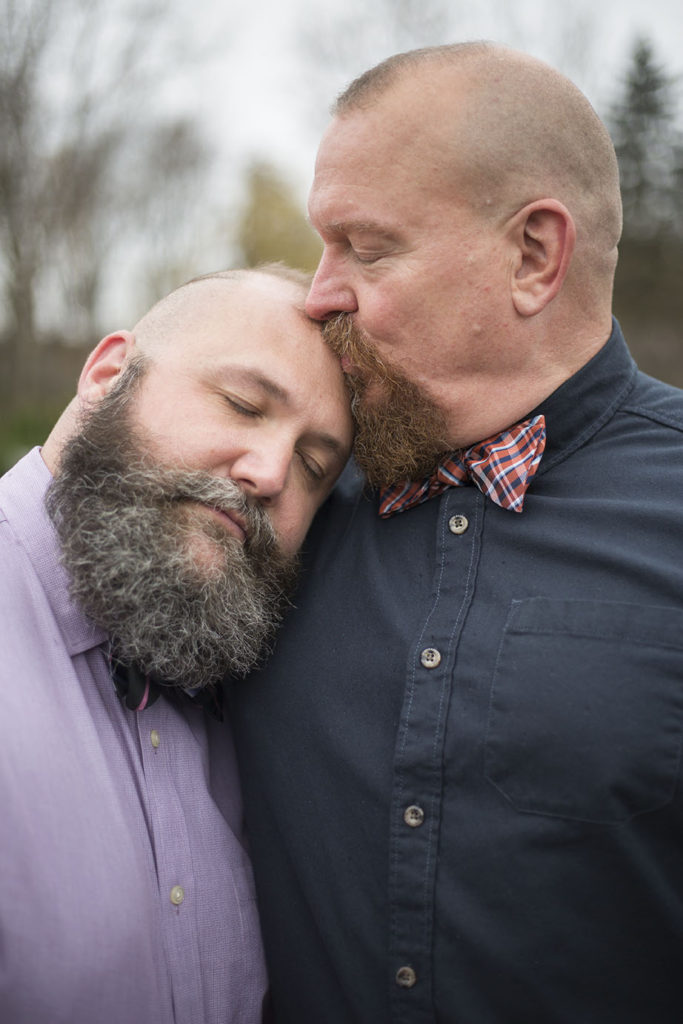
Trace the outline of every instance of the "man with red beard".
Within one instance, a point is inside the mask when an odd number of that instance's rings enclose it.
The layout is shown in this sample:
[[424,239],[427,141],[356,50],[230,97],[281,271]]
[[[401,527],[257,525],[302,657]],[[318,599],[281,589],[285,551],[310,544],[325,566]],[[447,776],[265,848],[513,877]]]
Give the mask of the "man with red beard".
[[0,480],[0,769],[3,833],[0,849],[0,1019],[7,1024],[252,1024],[261,1022],[267,985],[231,737],[221,713],[220,684],[225,672],[242,677],[268,649],[291,588],[298,550],[315,512],[341,471],[351,444],[351,421],[340,367],[304,311],[305,281],[272,267],[258,272],[223,272],[195,280],[160,301],[133,330],[108,334],[86,361],[76,396],[41,449],[33,450]]
[[683,796],[680,753],[683,734],[683,394],[638,372],[610,309],[622,214],[616,160],[608,133],[580,91],[545,64],[501,47],[480,42],[397,55],[363,75],[341,95],[319,150],[308,210],[325,246],[307,302],[308,313],[321,320],[349,378],[357,423],[356,458],[367,479],[340,486],[315,524],[302,585],[271,663],[235,693],[236,731],[277,1024],[427,1024],[671,1024],[681,1016],[683,939]]

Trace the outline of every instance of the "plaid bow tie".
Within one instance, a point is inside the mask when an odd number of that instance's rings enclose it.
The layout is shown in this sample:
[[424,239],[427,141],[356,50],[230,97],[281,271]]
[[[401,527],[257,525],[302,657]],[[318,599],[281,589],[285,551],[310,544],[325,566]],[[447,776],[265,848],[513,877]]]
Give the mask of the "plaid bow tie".
[[445,460],[439,465],[434,473],[422,481],[405,481],[383,489],[380,494],[379,516],[385,518],[424,502],[451,486],[460,486],[472,479],[482,492],[502,507],[517,512],[522,512],[526,489],[536,472],[544,450],[546,440],[545,419],[543,415],[538,415]]

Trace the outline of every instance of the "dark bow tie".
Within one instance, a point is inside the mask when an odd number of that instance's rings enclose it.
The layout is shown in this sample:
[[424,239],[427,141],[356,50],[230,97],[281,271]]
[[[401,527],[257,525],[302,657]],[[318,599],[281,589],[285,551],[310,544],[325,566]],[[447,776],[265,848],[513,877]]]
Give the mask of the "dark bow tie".
[[190,692],[169,684],[165,684],[149,674],[143,674],[134,666],[126,666],[110,653],[108,657],[112,679],[118,696],[124,705],[131,710],[139,712],[150,706],[162,695],[172,702],[185,705],[191,704],[194,708],[202,708],[219,721],[223,720],[222,704],[223,700],[222,685],[218,683]]
[[546,435],[544,415],[538,415],[450,457],[440,464],[432,475],[420,481],[407,481],[384,488],[380,494],[379,516],[386,518],[429,500],[451,486],[460,486],[472,480],[482,492],[503,508],[522,513],[526,491],[537,470],[545,447]]

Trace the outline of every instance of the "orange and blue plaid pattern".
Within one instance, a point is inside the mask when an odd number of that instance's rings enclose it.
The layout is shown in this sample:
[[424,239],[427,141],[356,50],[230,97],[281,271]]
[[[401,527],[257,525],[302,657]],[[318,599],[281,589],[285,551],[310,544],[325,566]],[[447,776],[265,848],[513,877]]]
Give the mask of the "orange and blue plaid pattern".
[[502,508],[522,513],[526,491],[537,470],[545,447],[546,433],[544,415],[538,415],[450,457],[440,464],[433,474],[421,481],[407,481],[387,487],[381,491],[379,513],[383,519],[426,501],[444,491],[447,487],[464,485],[472,480],[482,492]]

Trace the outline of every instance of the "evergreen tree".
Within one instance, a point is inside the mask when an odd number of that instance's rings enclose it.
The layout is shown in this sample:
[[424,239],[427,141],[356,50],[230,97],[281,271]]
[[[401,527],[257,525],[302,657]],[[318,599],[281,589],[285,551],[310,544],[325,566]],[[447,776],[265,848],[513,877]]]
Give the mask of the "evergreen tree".
[[683,180],[683,150],[677,101],[676,83],[655,60],[652,47],[646,39],[638,39],[634,44],[620,99],[613,108],[610,125],[619,161],[624,212],[624,225],[614,290],[614,310],[624,329],[635,358],[644,371],[683,387],[683,350],[679,327],[683,319],[683,204],[680,197]]
[[683,216],[680,189],[683,178],[683,148],[680,131],[676,128],[676,101],[675,82],[656,61],[652,46],[647,39],[639,38],[635,42],[621,97],[613,107],[610,125],[619,162],[624,213],[624,237],[650,238],[673,233],[680,235],[683,231]]

